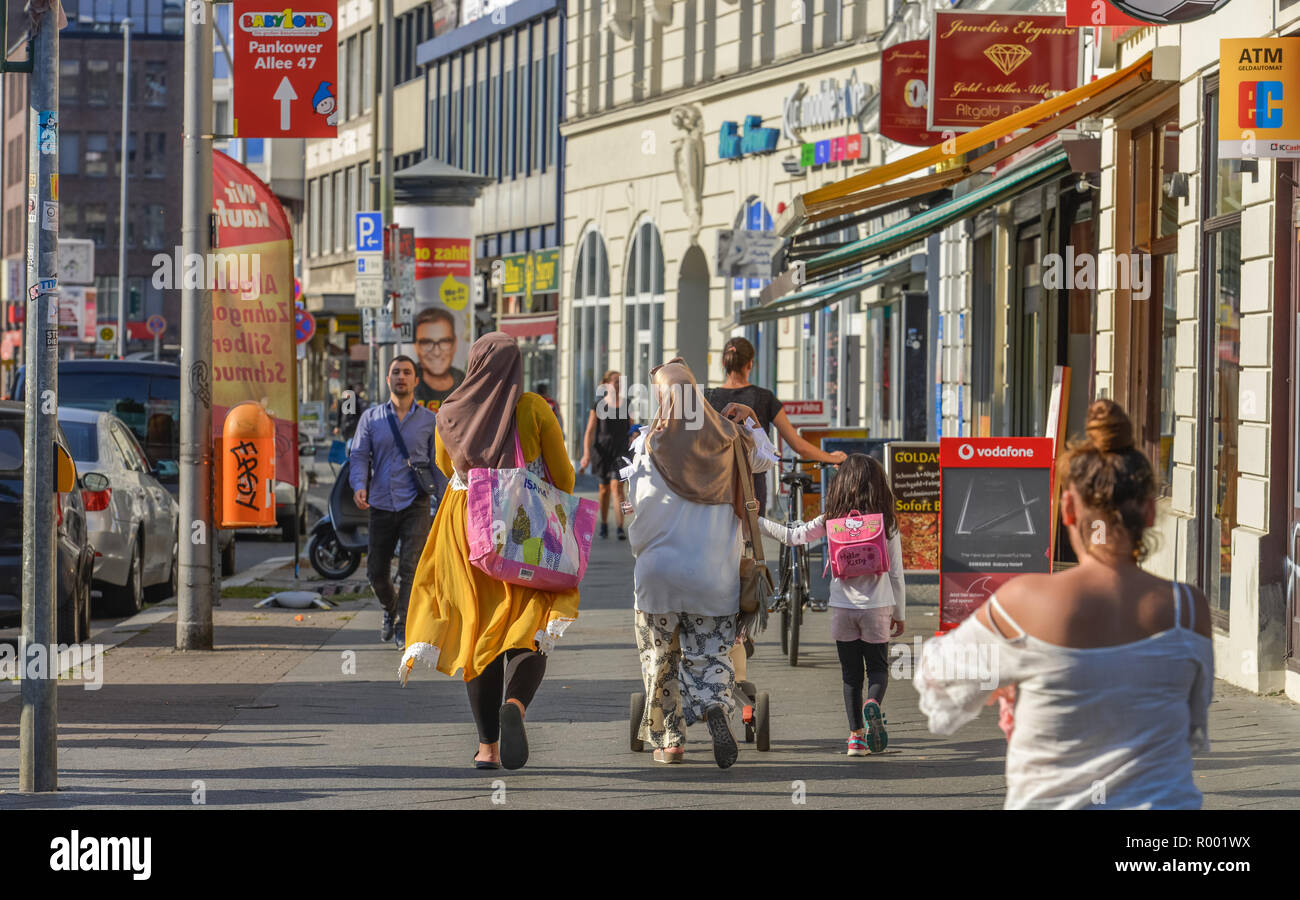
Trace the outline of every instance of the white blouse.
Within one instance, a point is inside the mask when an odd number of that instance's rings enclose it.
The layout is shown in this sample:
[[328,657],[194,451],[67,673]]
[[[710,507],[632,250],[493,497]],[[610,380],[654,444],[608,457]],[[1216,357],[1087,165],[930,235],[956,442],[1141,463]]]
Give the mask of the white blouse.
[[[906,615],[905,590],[899,533],[887,538],[888,572],[842,579],[831,578],[829,606],[861,610],[893,606],[892,618],[904,622]],[[804,545],[824,538],[826,533],[825,515],[793,527],[760,517],[760,526],[764,533],[785,545]]]
[[[730,504],[700,504],[681,498],[671,490],[646,452],[644,430],[631,446],[632,463],[620,473],[627,483],[627,496],[635,512],[626,529],[630,547],[636,559],[634,569],[635,609],[651,613],[689,613],[711,616],[728,616],[739,612],[739,564],[743,548],[741,524]],[[756,473],[769,470],[776,454],[763,431],[750,427],[754,442],[750,463]]]
[[1208,750],[1207,721],[1214,680],[1212,641],[1181,624],[1182,589],[1175,584],[1175,627],[1127,644],[1094,648],[1070,648],[1048,643],[1026,634],[992,597],[989,602],[1016,636],[1003,638],[971,615],[954,632],[925,642],[913,681],[931,732],[947,736],[977,717],[993,689],[1017,684],[1013,731],[1007,747],[1005,808],[1200,808],[1202,797],[1192,778],[1192,753]]

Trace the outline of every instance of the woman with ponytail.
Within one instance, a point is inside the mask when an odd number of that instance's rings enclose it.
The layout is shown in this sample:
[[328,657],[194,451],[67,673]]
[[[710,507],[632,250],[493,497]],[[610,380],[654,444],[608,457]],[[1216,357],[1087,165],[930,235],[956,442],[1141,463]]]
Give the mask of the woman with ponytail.
[[1072,442],[1056,467],[1060,515],[1080,565],[1059,573],[1023,575],[1006,583],[955,631],[926,643],[914,680],[931,732],[947,736],[978,716],[980,708],[1001,697],[1007,704],[1006,808],[1200,808],[1201,794],[1194,784],[1192,754],[1208,749],[1207,722],[1214,677],[1209,605],[1197,587],[1158,578],[1139,567],[1148,550],[1146,530],[1154,521],[1156,481],[1150,461],[1134,445],[1133,425],[1121,407],[1104,398],[1089,406],[1086,437]]

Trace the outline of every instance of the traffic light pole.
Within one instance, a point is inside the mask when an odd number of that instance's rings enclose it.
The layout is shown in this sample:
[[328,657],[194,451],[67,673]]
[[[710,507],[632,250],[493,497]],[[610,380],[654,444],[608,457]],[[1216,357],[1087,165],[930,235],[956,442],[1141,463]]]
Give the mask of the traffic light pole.
[[[180,407],[181,428],[179,493],[181,522],[176,650],[212,650],[213,644],[214,553],[216,537],[212,513],[213,467],[212,414],[212,305],[210,285],[206,277],[197,288],[187,279],[181,297],[181,356],[183,385]],[[212,84],[213,40],[210,2],[186,3],[184,46],[184,68],[182,249],[187,260],[195,254],[206,260],[211,241],[212,177]]]
[[[50,651],[56,646],[56,556],[55,505],[60,499],[56,491],[57,367],[58,336],[57,275],[58,206],[53,192],[58,170],[58,88],[59,78],[58,5],[50,0],[33,0],[30,8],[35,64],[29,80],[29,183],[28,187],[26,357],[23,513],[22,627],[19,651],[21,689],[19,788],[24,793],[57,791],[57,659]],[[39,669],[28,661],[45,660]]]

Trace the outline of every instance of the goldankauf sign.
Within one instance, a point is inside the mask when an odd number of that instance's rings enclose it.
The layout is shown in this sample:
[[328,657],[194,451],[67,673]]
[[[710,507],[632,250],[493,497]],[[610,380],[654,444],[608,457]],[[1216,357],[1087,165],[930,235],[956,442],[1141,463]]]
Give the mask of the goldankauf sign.
[[846,120],[859,120],[865,112],[868,100],[872,91],[871,85],[859,81],[855,70],[842,87],[836,78],[821,79],[819,90],[810,93],[802,81],[784,101],[782,123],[782,132],[787,139],[800,144],[804,142],[799,132],[805,128],[827,126]]
[[725,121],[721,124],[718,156],[723,159],[738,159],[745,155],[775,152],[780,133],[778,129],[761,127],[762,117],[757,115],[749,115],[744,119],[744,135],[738,134],[737,122]]

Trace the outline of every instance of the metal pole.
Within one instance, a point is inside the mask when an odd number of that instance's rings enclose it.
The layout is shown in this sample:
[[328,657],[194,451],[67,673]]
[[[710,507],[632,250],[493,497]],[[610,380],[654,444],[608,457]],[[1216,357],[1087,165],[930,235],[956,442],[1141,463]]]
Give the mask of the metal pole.
[[[182,291],[181,352],[184,387],[181,393],[180,492],[181,531],[176,649],[182,650],[212,650],[213,551],[216,541],[212,512],[213,445],[211,360],[212,348],[212,313],[210,284],[187,286]],[[212,78],[213,40],[210,16],[186,17],[184,41],[183,184],[182,246],[186,258],[195,253],[206,259],[209,251],[212,201]]]
[[117,355],[119,359],[125,357],[126,343],[126,294],[127,288],[126,269],[128,205],[128,185],[130,101],[130,36],[132,21],[127,17],[121,24],[123,39],[123,71],[122,104],[119,237],[118,270],[118,304]]
[[[57,478],[55,443],[57,424],[57,290],[51,283],[57,272],[57,212],[51,184],[58,171],[58,5],[50,0],[33,0],[29,10],[35,45],[35,65],[29,80],[29,171],[35,186],[29,188],[27,259],[27,285],[39,289],[34,301],[29,298],[25,323],[28,382],[25,393],[23,520],[22,624],[19,652],[21,687],[19,789],[23,792],[57,791],[57,667],[47,656],[56,642],[56,577],[55,486]],[[40,671],[27,668],[29,650],[44,654],[47,663]],[[46,227],[47,209],[51,214],[52,227]]]
[[161,333],[154,334],[154,346],[153,357],[154,361],[160,361],[160,349]]
[[[395,41],[394,0],[383,0],[382,107],[382,122],[381,205],[384,226],[393,227],[394,184],[393,180],[394,156],[393,152],[394,128],[395,56],[396,52]],[[381,392],[387,400],[386,382],[383,376],[393,353],[393,345],[384,345],[379,351],[375,374],[377,389],[374,399],[378,403]],[[386,265],[386,269],[396,278],[396,273],[391,265]],[[395,250],[396,234],[392,239]],[[385,304],[391,299],[386,294]]]

